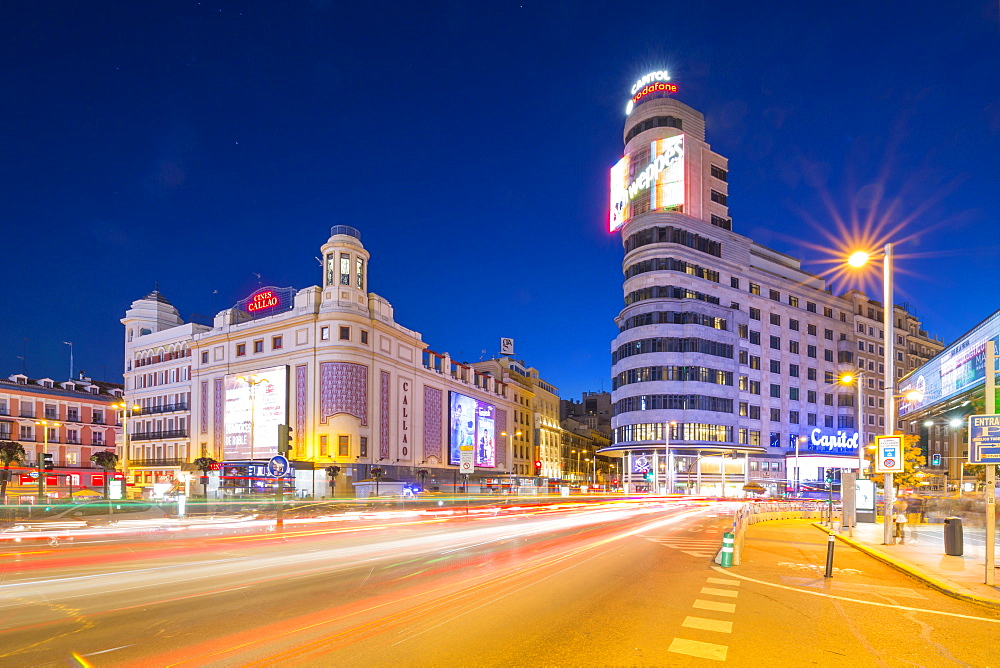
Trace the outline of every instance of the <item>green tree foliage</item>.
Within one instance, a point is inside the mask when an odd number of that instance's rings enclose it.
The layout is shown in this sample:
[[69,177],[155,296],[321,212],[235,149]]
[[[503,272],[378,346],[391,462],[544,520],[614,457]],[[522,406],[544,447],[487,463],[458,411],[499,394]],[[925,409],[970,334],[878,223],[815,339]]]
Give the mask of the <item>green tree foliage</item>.
[[90,460],[94,464],[105,471],[104,482],[104,497],[108,498],[108,474],[116,468],[119,460],[118,456],[113,451],[107,450],[103,450],[91,455]]
[[6,504],[6,494],[10,465],[14,463],[23,463],[26,454],[24,448],[20,443],[11,441],[0,441],[0,460],[4,465],[5,474],[0,482],[0,498]]

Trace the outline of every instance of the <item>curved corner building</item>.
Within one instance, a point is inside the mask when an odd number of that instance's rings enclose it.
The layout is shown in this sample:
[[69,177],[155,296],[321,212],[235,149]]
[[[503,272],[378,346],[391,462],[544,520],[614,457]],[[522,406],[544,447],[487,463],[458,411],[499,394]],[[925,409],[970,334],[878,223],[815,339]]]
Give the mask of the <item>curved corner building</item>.
[[[706,143],[704,115],[670,96],[678,90],[664,71],[645,76],[634,85],[624,128],[624,157],[611,169],[610,230],[620,233],[624,249],[624,306],[617,319],[619,333],[612,343],[612,388],[614,444],[604,452],[622,456],[623,481],[628,492],[669,492],[740,496],[748,483],[759,482],[770,495],[784,494],[791,477],[790,451],[810,437],[828,444],[851,438],[843,430],[854,432],[855,405],[834,396],[853,392],[830,385],[839,365],[853,359],[852,304],[827,292],[824,280],[801,270],[798,261],[733,232],[728,209],[728,161]],[[837,466],[845,466],[846,445]]]

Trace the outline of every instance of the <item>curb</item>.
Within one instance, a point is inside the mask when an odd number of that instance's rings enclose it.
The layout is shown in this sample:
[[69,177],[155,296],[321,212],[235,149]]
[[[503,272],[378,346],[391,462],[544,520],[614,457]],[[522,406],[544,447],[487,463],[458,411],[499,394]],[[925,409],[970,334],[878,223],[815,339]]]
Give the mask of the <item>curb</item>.
[[811,523],[812,526],[828,534],[834,533],[839,540],[855,548],[909,576],[926,584],[935,590],[955,598],[994,609],[1000,609],[1000,600],[986,598],[956,590],[954,586],[910,564],[900,561],[885,553],[838,532],[834,532],[830,529],[818,523]]

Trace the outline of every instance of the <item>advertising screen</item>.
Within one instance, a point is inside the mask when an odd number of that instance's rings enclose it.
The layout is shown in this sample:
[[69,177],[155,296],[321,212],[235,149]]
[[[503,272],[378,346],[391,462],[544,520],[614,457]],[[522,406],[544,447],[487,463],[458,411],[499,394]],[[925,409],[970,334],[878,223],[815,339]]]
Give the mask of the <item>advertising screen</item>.
[[900,393],[905,395],[909,390],[918,390],[923,396],[919,402],[900,402],[900,416],[905,415],[943,401],[984,384],[985,378],[985,345],[988,340],[1000,341],[1000,310],[990,317],[900,382]]
[[278,453],[278,424],[287,424],[287,388],[288,366],[282,365],[239,374],[225,375],[224,384],[225,397],[224,408],[224,459],[229,460],[255,460],[268,459]]
[[684,205],[684,134],[655,141],[626,155],[610,170],[610,232],[616,231],[635,215],[649,211],[676,208]]
[[458,465],[460,460],[460,451],[462,447],[474,447],[475,463],[476,467],[491,468],[496,466],[496,427],[495,423],[496,407],[492,404],[452,391],[450,397],[449,464]]

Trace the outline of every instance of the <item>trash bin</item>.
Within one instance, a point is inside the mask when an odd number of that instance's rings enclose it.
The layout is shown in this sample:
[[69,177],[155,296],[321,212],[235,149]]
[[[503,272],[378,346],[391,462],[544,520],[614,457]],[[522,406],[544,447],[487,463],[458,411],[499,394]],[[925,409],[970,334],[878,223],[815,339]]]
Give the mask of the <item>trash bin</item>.
[[964,544],[962,518],[956,517],[948,517],[944,519],[944,538],[945,554],[952,556],[962,556],[964,551]]

